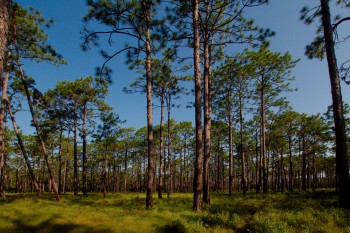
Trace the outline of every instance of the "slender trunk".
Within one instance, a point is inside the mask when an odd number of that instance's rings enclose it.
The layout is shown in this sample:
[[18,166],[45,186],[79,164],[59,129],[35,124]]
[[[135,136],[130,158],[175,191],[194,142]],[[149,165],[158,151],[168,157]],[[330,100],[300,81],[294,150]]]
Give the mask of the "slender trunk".
[[128,149],[126,148],[125,152],[124,156],[125,154],[124,161],[124,193],[126,193],[127,187],[127,161],[128,153]]
[[159,152],[159,181],[158,194],[158,198],[162,198],[163,184],[163,148],[164,144],[163,139],[163,133],[164,115],[164,92],[162,89],[161,100],[161,112],[160,129],[160,133]]
[[242,99],[240,96],[239,105],[240,123],[240,152],[242,160],[242,184],[243,194],[245,197],[247,188],[246,180],[247,182],[246,173],[246,166],[245,149],[245,145],[243,133],[244,129],[243,112],[243,106]]
[[170,94],[168,94],[166,99],[167,111],[167,120],[168,118],[167,126],[168,130],[167,135],[167,148],[168,166],[168,182],[167,187],[168,185],[167,192],[167,198],[170,198],[170,193],[173,192],[173,185],[172,187],[173,179],[172,167],[171,148],[171,142],[172,144],[171,137],[171,121],[170,117],[171,107],[171,98]]
[[106,197],[107,193],[107,156],[105,153],[103,161],[102,181],[103,179],[102,183],[103,187],[102,188],[103,196]]
[[[210,130],[211,132],[211,116],[210,107],[211,103],[210,96],[210,55],[209,57],[210,51],[210,37],[209,32],[205,29],[204,42],[204,96],[203,94],[204,104],[204,161],[203,166],[204,164],[203,171],[203,201],[208,204],[210,204],[210,193],[209,195],[210,187],[210,165],[211,135]],[[210,6],[208,3],[208,7]]]
[[285,179],[284,174],[284,168],[283,153],[283,148],[281,148],[281,157],[280,166],[281,172],[280,170],[281,178],[281,190],[282,194],[284,191],[285,181],[284,177]]
[[317,177],[316,164],[315,153],[314,151],[312,161],[313,165],[312,174],[313,172],[312,187],[313,190],[316,189],[317,181]]
[[146,71],[147,93],[147,129],[148,151],[148,176],[146,200],[146,208],[148,209],[152,208],[153,200],[152,194],[153,194],[154,183],[155,177],[154,178],[155,170],[155,163],[153,139],[153,122],[152,90],[151,67],[151,40],[150,36],[151,26],[150,27],[151,19],[151,5],[150,1],[142,0],[142,5],[144,9],[145,16],[146,32]]
[[193,190],[194,194],[193,199],[193,210],[197,212],[201,211],[202,207],[202,201],[201,197],[203,185],[202,169],[203,155],[203,140],[201,101],[202,94],[201,93],[201,85],[200,62],[200,42],[198,25],[199,21],[199,0],[192,0],[193,12],[193,21],[194,43],[194,47],[193,51],[194,59],[194,70],[195,92],[195,108],[196,142],[196,152],[194,168],[194,173]]
[[6,105],[9,112],[10,116],[17,139],[25,161],[31,178],[33,185],[34,188],[37,193],[38,197],[41,197],[41,191],[39,187],[38,182],[35,176],[34,172],[30,163],[29,158],[26,152],[21,136],[17,127],[17,124],[13,113],[9,102],[6,101],[5,105]]
[[232,115],[230,111],[228,118],[229,118],[228,121],[229,141],[229,188],[228,186],[229,192],[229,196],[230,198],[232,194],[233,178],[233,144],[232,140],[233,142],[232,121]]
[[21,78],[26,95],[28,104],[29,106],[32,117],[33,123],[36,129],[36,131],[41,147],[42,148],[45,159],[49,174],[51,183],[53,186],[54,191],[56,200],[59,201],[59,198],[60,200],[57,187],[58,188],[54,179],[53,172],[50,164],[48,155],[43,138],[42,138],[40,130],[37,121],[33,106],[30,97],[30,95],[27,84],[25,80],[24,73],[19,59],[17,59],[17,64],[19,68]]
[[255,147],[256,158],[255,175],[256,192],[256,193],[260,193],[260,175],[260,163],[259,154],[260,156],[258,145],[258,129],[256,129]]
[[[8,80],[9,76],[9,71],[7,70],[5,73],[4,77],[2,77],[2,73],[0,73],[1,78],[2,96],[1,100],[0,119],[0,173],[2,173],[4,163],[5,145],[5,124],[4,120],[7,97]],[[8,50],[7,53],[7,57],[10,57],[11,53],[12,45],[10,45]],[[2,193],[3,187],[3,183],[1,179],[0,181],[0,193]],[[10,64],[10,60],[6,60],[6,69],[10,69],[9,68]],[[0,62],[2,62],[2,58],[0,56]],[[3,10],[1,9],[0,9],[1,12]]]
[[333,113],[335,129],[336,157],[336,166],[339,188],[339,206],[345,208],[350,209],[350,200],[349,167],[347,147],[347,142],[345,128],[345,122],[343,112],[343,105],[340,82],[339,79],[335,50],[334,47],[335,47],[332,28],[331,17],[329,6],[329,0],[320,0],[321,4],[322,21],[328,66],[331,85],[331,89],[333,104]]
[[86,140],[87,134],[87,128],[86,124],[87,118],[87,103],[84,103],[83,108],[83,121],[82,138],[83,144],[82,165],[83,169],[82,173],[83,185],[83,195],[86,196],[87,194],[87,138]]
[[76,102],[74,105],[74,111],[73,109],[74,117],[73,129],[74,131],[74,195],[78,195],[78,153],[77,136],[77,122],[78,118],[77,113],[77,109],[78,107]]
[[59,144],[59,166],[58,183],[58,191],[59,195],[61,195],[62,185],[62,138],[63,130],[61,127],[60,131]]
[[306,159],[305,142],[305,135],[303,135],[302,138],[302,190],[305,191],[306,189]]
[[69,154],[70,138],[70,131],[68,131],[67,146],[66,150],[66,154],[64,162],[64,166],[63,181],[62,188],[63,186],[63,194],[67,193],[66,192],[66,183],[68,175],[67,176],[68,172],[68,162]]
[[272,164],[271,162],[272,169],[271,167],[272,171],[272,175],[271,179],[272,187],[271,186],[272,191],[275,191],[276,189],[276,180],[275,182],[276,177],[277,177],[275,173],[276,173],[275,170],[276,165],[275,160],[275,153],[273,150],[272,155]]
[[294,177],[293,175],[293,171],[292,154],[292,139],[291,135],[288,136],[289,150],[289,190],[292,191],[293,191],[294,186],[293,177]]
[[265,117],[265,101],[264,80],[264,76],[262,76],[261,79],[261,90],[260,95],[261,107],[260,105],[261,111],[261,116],[260,114],[261,122],[261,141],[260,145],[261,147],[262,167],[262,177],[263,193],[267,194],[268,186],[267,168],[266,147],[266,136],[265,131],[266,125],[265,127],[266,122]]

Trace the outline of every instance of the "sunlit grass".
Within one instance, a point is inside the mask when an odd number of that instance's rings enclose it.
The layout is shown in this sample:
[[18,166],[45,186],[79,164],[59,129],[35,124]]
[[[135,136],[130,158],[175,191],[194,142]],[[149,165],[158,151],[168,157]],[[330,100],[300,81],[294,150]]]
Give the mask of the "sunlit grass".
[[6,200],[0,201],[0,232],[107,232],[153,232],[157,233],[170,232],[213,232],[217,233],[236,232],[350,232],[350,211],[337,208],[337,196],[331,191],[318,191],[317,192],[291,193],[282,194],[278,193],[265,195],[250,193],[244,198],[239,192],[230,197],[226,194],[211,193],[211,205],[204,205],[202,213],[196,213],[192,211],[192,194],[172,194],[170,199],[165,198],[159,199],[154,195],[153,210],[145,210],[145,195],[139,193],[117,194],[110,194],[105,198],[100,194],[90,194],[86,197],[69,194],[62,196],[61,202],[56,202],[51,195],[47,194],[40,199],[31,194],[21,195],[9,194]]

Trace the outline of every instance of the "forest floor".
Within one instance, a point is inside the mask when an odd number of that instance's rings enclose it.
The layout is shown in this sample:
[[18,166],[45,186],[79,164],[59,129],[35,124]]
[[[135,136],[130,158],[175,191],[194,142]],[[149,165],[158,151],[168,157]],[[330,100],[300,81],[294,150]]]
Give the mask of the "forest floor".
[[99,193],[90,194],[86,197],[69,194],[63,195],[61,201],[55,201],[53,195],[46,194],[40,199],[31,194],[7,194],[6,200],[0,200],[0,232],[5,233],[9,232],[42,233],[63,232],[67,233],[94,232],[106,233],[119,232],[125,233],[130,232],[180,233],[189,232],[274,232],[278,233],[287,232],[350,232],[350,210],[346,210],[337,208],[337,197],[334,192],[327,190],[302,192],[272,193],[268,195],[249,193],[244,198],[241,193],[235,193],[231,198],[226,194],[211,193],[211,205],[204,205],[202,213],[196,213],[192,211],[192,194],[173,193],[170,198],[159,199],[154,195],[153,210],[145,210],[145,195],[140,193],[110,194],[105,198]]

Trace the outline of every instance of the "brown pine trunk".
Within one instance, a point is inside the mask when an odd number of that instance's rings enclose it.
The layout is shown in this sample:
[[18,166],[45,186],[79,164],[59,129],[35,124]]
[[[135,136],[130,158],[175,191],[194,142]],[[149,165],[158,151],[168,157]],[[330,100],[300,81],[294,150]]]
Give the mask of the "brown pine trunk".
[[[7,91],[8,85],[9,71],[6,71],[3,78],[2,74],[4,73],[0,73],[1,78],[2,96],[1,100],[0,119],[0,173],[2,173],[4,163],[5,145],[5,126],[4,121],[5,111],[7,99]],[[7,53],[7,57],[10,57],[11,53],[12,45],[10,45],[8,50]],[[0,193],[2,193],[4,183],[3,185],[2,178],[0,181]],[[10,61],[8,59],[6,62],[6,69],[8,69],[10,65]],[[2,59],[0,59],[0,62],[2,62]]]
[[316,166],[315,151],[313,154],[312,161],[313,167],[312,171],[313,175],[312,180],[312,188],[313,190],[316,189],[317,185],[317,175]]
[[294,178],[293,174],[293,170],[292,155],[292,139],[291,135],[288,136],[289,150],[289,190],[293,192],[294,184],[293,178]]
[[307,187],[306,182],[306,159],[305,142],[305,135],[303,135],[302,138],[302,190],[305,191]]
[[329,73],[330,80],[331,84],[331,89],[333,104],[333,113],[335,129],[336,157],[336,167],[338,180],[339,190],[339,206],[345,208],[350,209],[350,199],[349,168],[347,146],[347,142],[345,128],[345,122],[343,112],[343,105],[340,82],[339,79],[337,64],[334,46],[335,46],[334,42],[333,35],[330,11],[329,6],[329,0],[320,0],[321,4],[322,19],[322,23],[324,31],[324,36],[326,51]]
[[209,195],[210,187],[210,161],[211,139],[210,131],[211,129],[211,121],[210,104],[211,106],[210,99],[210,55],[209,57],[210,51],[210,45],[209,40],[210,42],[209,32],[205,30],[204,41],[204,96],[203,94],[204,104],[204,161],[203,166],[204,164],[203,171],[203,201],[208,204],[210,204],[210,193]]
[[284,190],[285,183],[284,168],[283,153],[283,148],[281,148],[281,157],[280,166],[281,172],[280,170],[281,180],[281,191],[283,194]]
[[29,158],[24,147],[23,140],[22,142],[21,135],[17,127],[17,124],[13,113],[11,108],[10,103],[7,102],[5,105],[6,105],[9,112],[10,116],[17,139],[25,161],[31,178],[33,185],[34,188],[37,193],[38,197],[41,197],[41,191],[39,187],[38,182],[35,176],[34,172],[30,163]]
[[255,169],[255,177],[256,193],[260,193],[261,187],[261,175],[260,170],[261,153],[259,153],[258,144],[258,129],[256,129],[255,147],[256,158]]
[[233,142],[232,121],[232,115],[230,111],[228,118],[229,117],[228,122],[229,140],[229,188],[228,186],[229,192],[229,197],[233,196],[232,195],[233,183],[233,144],[232,140]]
[[103,162],[102,177],[102,187],[103,185],[102,189],[103,195],[105,198],[107,194],[107,156],[105,153]]
[[84,197],[85,196],[87,195],[87,138],[86,140],[87,132],[87,128],[86,124],[87,118],[87,108],[86,103],[84,103],[83,108],[83,121],[82,138],[83,144],[82,165],[83,169],[82,173],[83,185],[82,189]]
[[167,120],[168,118],[167,126],[168,130],[167,135],[167,148],[168,166],[168,171],[167,198],[170,198],[170,193],[173,192],[173,180],[172,165],[172,161],[171,154],[172,156],[171,149],[171,142],[172,144],[171,135],[171,124],[170,120],[171,104],[171,98],[170,94],[167,94],[166,102],[167,108]]
[[59,195],[61,195],[62,185],[62,138],[63,130],[61,127],[60,131],[59,144],[59,169],[58,167],[59,171],[57,172],[59,172],[58,177],[58,191]]
[[49,164],[49,159],[45,144],[41,136],[41,134],[37,121],[33,106],[30,97],[30,95],[27,84],[24,77],[24,73],[19,59],[18,58],[17,63],[17,64],[19,68],[21,78],[25,91],[28,103],[32,117],[33,123],[36,129],[36,132],[44,155],[50,178],[50,180],[54,190],[56,200],[59,201],[59,199],[58,188],[54,179],[53,171],[52,170],[50,162]]
[[198,24],[199,18],[199,0],[192,0],[193,20],[194,44],[193,54],[194,56],[194,70],[195,92],[195,122],[196,130],[195,134],[196,140],[196,152],[194,168],[194,175],[193,190],[194,194],[193,199],[193,210],[197,212],[201,211],[202,207],[202,201],[201,197],[203,185],[202,169],[203,157],[203,138],[202,121],[201,100],[202,96],[201,91],[201,85],[200,62],[200,44]]
[[160,133],[159,152],[159,181],[158,194],[158,198],[162,198],[163,184],[163,148],[164,144],[163,139],[163,133],[164,115],[164,92],[162,89],[161,98],[161,112],[160,129]]
[[152,208],[153,200],[152,194],[153,194],[154,183],[155,177],[154,178],[155,170],[155,163],[153,139],[153,121],[152,90],[151,67],[151,40],[150,36],[151,10],[151,5],[150,1],[142,0],[142,5],[144,9],[145,16],[146,32],[146,65],[147,99],[147,129],[148,151],[148,170],[147,185],[146,204],[146,208],[148,209]]
[[77,136],[77,122],[78,118],[77,113],[77,103],[75,103],[74,106],[74,111],[73,109],[74,117],[73,129],[74,131],[74,168],[74,195],[78,195],[78,153]]
[[241,162],[242,164],[242,185],[243,193],[244,197],[246,195],[247,187],[246,180],[247,182],[246,173],[246,166],[245,149],[245,145],[243,133],[244,129],[243,114],[243,106],[242,99],[241,96],[239,102],[240,126],[240,152],[242,160]]
[[12,7],[12,0],[3,0],[1,1],[0,2],[0,75],[2,75],[3,71],[3,67],[5,59],[6,44],[7,42],[8,33],[10,22]]
[[261,107],[261,116],[260,114],[261,122],[261,142],[260,144],[261,148],[262,166],[262,179],[263,193],[267,194],[268,188],[267,164],[266,145],[266,132],[265,107],[265,101],[264,80],[264,76],[262,76],[261,79],[261,90],[260,95]]
[[62,191],[64,195],[66,192],[66,186],[68,174],[68,162],[69,154],[70,138],[70,131],[68,131],[68,135],[67,142],[68,140],[66,151],[66,155],[64,159],[64,169],[63,178]]
[[125,152],[124,163],[124,193],[126,193],[127,189],[127,163],[128,151],[126,148]]

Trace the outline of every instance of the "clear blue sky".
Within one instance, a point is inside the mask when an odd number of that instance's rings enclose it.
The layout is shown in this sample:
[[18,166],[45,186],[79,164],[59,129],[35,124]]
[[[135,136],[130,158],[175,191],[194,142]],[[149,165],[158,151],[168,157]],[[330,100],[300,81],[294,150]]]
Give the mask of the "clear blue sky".
[[[257,25],[274,30],[277,34],[271,41],[271,50],[283,52],[289,51],[294,59],[302,59],[292,71],[296,79],[292,84],[298,91],[287,95],[295,111],[311,114],[322,113],[326,111],[327,106],[331,104],[330,84],[328,74],[327,65],[325,61],[314,60],[310,61],[304,55],[304,47],[315,38],[316,25],[306,26],[299,19],[299,11],[306,3],[310,6],[316,5],[320,1],[310,0],[271,0],[269,5],[260,7],[248,12],[250,17],[254,18]],[[27,74],[35,78],[39,90],[44,91],[54,88],[57,82],[66,79],[73,80],[77,78],[94,75],[96,66],[102,65],[102,60],[96,48],[89,52],[82,52],[80,48],[81,40],[80,32],[84,26],[82,18],[87,11],[85,0],[16,0],[24,7],[30,5],[41,11],[43,15],[54,19],[56,23],[47,32],[49,36],[49,43],[68,61],[68,65],[57,68],[46,64],[25,63],[25,70]],[[127,87],[135,78],[138,74],[129,70],[125,62],[125,53],[112,61],[110,65],[113,69],[113,83],[110,87],[110,92],[107,101],[120,116],[124,120],[128,121],[125,126],[134,126],[138,128],[146,125],[146,100],[144,95],[139,94],[127,95],[122,92],[123,87]],[[194,117],[193,110],[185,108],[188,101],[192,101],[193,96],[180,98],[181,108],[173,110],[173,116],[179,121],[193,121]],[[346,60],[350,53],[349,46],[345,44],[337,49],[338,61]],[[34,131],[28,127],[28,116],[20,113],[18,121],[26,133]],[[343,98],[345,102],[349,103],[350,97],[349,86],[342,86]],[[154,124],[159,124],[159,109],[154,110]],[[235,51],[228,51],[232,54]]]

